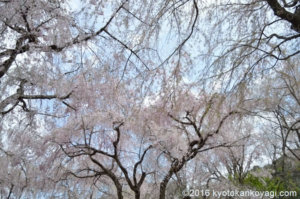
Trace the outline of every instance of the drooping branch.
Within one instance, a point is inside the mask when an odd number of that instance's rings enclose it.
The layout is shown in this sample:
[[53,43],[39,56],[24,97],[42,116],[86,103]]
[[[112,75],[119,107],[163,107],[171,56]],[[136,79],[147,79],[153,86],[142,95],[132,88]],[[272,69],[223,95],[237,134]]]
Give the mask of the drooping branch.
[[172,53],[170,53],[170,55],[158,66],[161,66],[169,61],[173,55],[177,52],[179,52],[180,53],[183,47],[186,43],[192,36],[196,28],[196,24],[199,16],[199,9],[198,5],[197,0],[193,0],[193,7],[194,5],[193,10],[194,8],[196,12],[195,17],[192,24],[191,30],[187,37],[176,47]]
[[60,46],[54,44],[46,47],[40,47],[43,49],[50,49],[54,51],[59,52],[66,48],[79,43],[90,40],[101,34],[102,32],[106,32],[109,25],[116,16],[121,9],[123,8],[124,4],[128,2],[128,0],[125,0],[117,9],[111,16],[108,20],[105,25],[95,32],[90,34],[87,34],[81,38],[80,39],[80,34],[71,41],[64,44]]
[[70,92],[70,93],[64,96],[52,95],[23,95],[19,96],[20,98],[25,99],[32,99],[30,100],[37,99],[49,99],[47,100],[54,99],[61,99],[59,100],[67,99],[71,96],[72,92]]
[[282,0],[282,1],[284,5],[284,7],[286,7],[287,8],[296,6],[298,2],[298,0],[294,0],[290,2],[286,2],[286,0]]
[[[23,79],[20,84],[19,88],[18,88],[16,93],[6,98],[0,102],[0,112],[3,116],[4,115],[12,111],[20,102],[22,103],[22,107],[25,111],[29,111],[26,103],[24,100],[48,100],[55,99],[62,100],[70,98],[71,95],[73,91],[70,92],[64,96],[52,95],[28,95],[24,94],[24,85],[27,81]],[[76,110],[75,108],[63,101],[61,102],[74,110]],[[12,106],[6,110],[5,110],[10,104]]]
[[[17,32],[22,34],[22,36],[16,41],[16,45],[15,49],[9,49],[0,53],[0,58],[4,56],[9,56],[7,60],[6,60],[2,63],[0,63],[0,79],[5,75],[15,60],[18,54],[20,54],[26,52],[30,49],[30,43],[36,43],[35,48],[41,49],[45,51],[54,51],[59,52],[66,48],[82,42],[90,40],[99,35],[104,31],[106,31],[107,28],[111,22],[116,16],[118,12],[122,9],[124,5],[128,0],[125,0],[112,15],[106,23],[105,25],[95,32],[90,34],[87,34],[80,38],[80,36],[79,35],[70,41],[63,44],[59,46],[55,44],[52,44],[48,46],[42,45],[38,43],[38,40],[36,35],[32,33],[32,30],[27,19],[27,15],[28,9],[21,13],[21,16],[25,23],[26,29],[16,26],[12,26],[5,22],[6,25]],[[46,20],[45,23],[50,21],[51,19],[50,20]],[[25,41],[28,40],[27,44]]]
[[146,63],[145,63],[137,53],[136,51],[135,51],[126,44],[120,40],[116,37],[106,30],[103,31],[107,34],[113,39],[119,43],[126,49],[130,51],[130,53],[136,56],[148,71],[150,70]]
[[288,11],[283,7],[280,4],[277,0],[266,0],[266,1],[273,11],[275,15],[287,21],[292,24],[293,29],[300,33],[300,15],[296,13],[292,13]]
[[10,199],[14,186],[14,184],[11,184],[11,186],[9,190],[9,192],[7,198],[8,199]]
[[7,60],[0,64],[0,79],[5,75],[11,66],[12,64],[15,60],[18,54],[24,53],[25,52],[29,50],[29,45],[28,43],[24,45],[23,43],[27,40],[28,40],[28,38],[30,43],[30,38],[32,38],[32,35],[24,35],[17,40],[15,49],[10,49],[3,52],[1,52],[0,57],[7,56],[9,56]]

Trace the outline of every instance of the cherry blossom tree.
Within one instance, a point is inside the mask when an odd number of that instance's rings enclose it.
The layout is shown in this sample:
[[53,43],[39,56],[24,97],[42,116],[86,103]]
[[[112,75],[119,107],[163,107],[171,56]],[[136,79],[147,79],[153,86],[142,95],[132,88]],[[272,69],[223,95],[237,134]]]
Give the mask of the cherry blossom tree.
[[299,157],[295,150],[299,149],[299,55],[299,1],[270,0],[228,1],[213,2],[196,0],[177,1],[163,0],[133,1],[127,0],[109,1],[53,0],[49,1],[19,0],[0,0],[0,165],[0,196],[8,198],[158,198],[162,199],[176,197],[188,186],[208,186],[223,183],[231,186],[230,176],[236,179],[235,186],[240,186],[259,158],[267,158],[267,151],[280,150],[275,159],[288,154],[299,162]]
[[[195,158],[197,154],[214,148],[223,147],[227,147],[232,143],[228,142],[218,143],[208,145],[208,140],[213,136],[217,135],[229,118],[238,113],[238,111],[232,110],[228,110],[223,113],[219,113],[219,118],[214,113],[216,105],[220,109],[220,99],[214,95],[208,101],[203,100],[202,104],[198,104],[201,99],[196,98],[191,95],[186,100],[178,99],[178,106],[184,106],[188,109],[187,102],[194,104],[189,108],[195,108],[184,112],[178,112],[180,116],[175,116],[175,112],[168,112],[174,110],[181,107],[174,107],[170,110],[161,107],[160,103],[152,105],[154,107],[150,109],[139,110],[141,115],[133,115],[133,118],[123,118],[120,115],[114,116],[116,112],[112,112],[106,117],[109,117],[113,127],[109,127],[109,119],[105,118],[102,123],[100,118],[108,114],[102,109],[99,113],[78,118],[73,118],[67,126],[57,130],[58,138],[56,139],[62,150],[72,161],[77,166],[71,166],[73,169],[66,173],[79,178],[92,178],[96,181],[101,178],[109,178],[114,184],[119,199],[124,197],[122,184],[126,183],[133,193],[135,198],[140,198],[143,193],[141,191],[144,181],[152,179],[150,176],[156,176],[160,186],[159,198],[165,198],[167,186],[172,177],[176,175],[189,161]],[[156,165],[150,162],[157,159]],[[113,105],[106,107],[110,109]],[[121,117],[115,120],[114,117]],[[139,145],[134,144],[136,141]],[[124,111],[127,113],[132,111]],[[160,173],[164,173],[162,177]],[[113,101],[116,103],[117,99]]]

